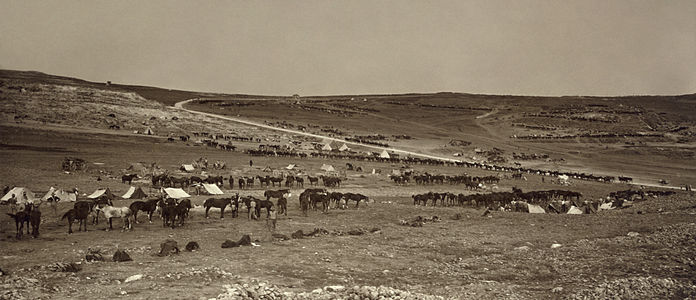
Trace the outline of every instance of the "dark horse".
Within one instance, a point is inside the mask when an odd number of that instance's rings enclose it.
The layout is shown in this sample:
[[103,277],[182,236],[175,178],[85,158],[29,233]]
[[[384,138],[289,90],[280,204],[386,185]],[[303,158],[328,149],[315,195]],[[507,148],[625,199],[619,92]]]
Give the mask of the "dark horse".
[[91,201],[79,201],[74,204],[74,208],[70,210],[63,215],[62,219],[68,219],[69,229],[68,233],[70,234],[73,233],[72,229],[72,225],[76,219],[79,221],[78,231],[81,231],[82,226],[84,225],[84,231],[87,232],[87,219],[93,207],[94,203]]
[[267,212],[267,216],[270,216],[270,207],[271,209],[274,205],[272,201],[268,200],[259,200],[258,202],[257,200],[256,211],[257,216],[260,216],[260,213],[262,208],[266,208]]
[[[177,204],[174,209],[174,213],[177,219],[178,217],[179,221],[179,226],[183,226],[184,225],[184,221],[187,216],[189,211],[192,207],[191,202],[189,199],[184,199]],[[174,222],[172,222],[172,227],[174,227]]]
[[175,219],[177,214],[176,212],[177,203],[175,199],[159,199],[158,204],[162,212],[163,227],[167,227],[167,225],[171,223],[171,227],[173,228]]
[[137,174],[127,174],[122,176],[122,183],[128,183],[130,185],[133,179],[139,177]]
[[6,213],[15,220],[16,228],[17,232],[15,237],[20,240],[23,235],[24,222],[25,224],[26,222],[27,234],[29,234],[29,223],[33,205],[26,203],[23,210],[16,213],[17,214]]
[[155,211],[157,207],[158,199],[149,199],[151,200],[143,201],[134,201],[129,207],[133,213],[135,222],[138,223],[137,219],[137,215],[138,211],[148,212],[148,219],[151,224],[152,222],[152,215]]
[[279,208],[279,212],[277,213],[287,216],[287,200],[285,197],[281,197],[278,201],[277,204]]
[[290,197],[291,195],[290,191],[287,189],[283,189],[279,190],[266,190],[264,193],[265,198],[266,196],[266,200],[270,200],[272,198],[279,198],[277,199]]
[[[210,198],[206,200],[203,205],[205,208],[205,217],[208,218],[208,213],[210,208],[213,207],[220,208],[221,210],[220,218],[224,220],[224,212],[225,208],[229,205],[233,208],[237,208],[238,206],[238,201],[239,197],[236,193],[234,197],[226,198]],[[236,209],[235,209],[233,213],[233,217],[237,216],[236,215]]]

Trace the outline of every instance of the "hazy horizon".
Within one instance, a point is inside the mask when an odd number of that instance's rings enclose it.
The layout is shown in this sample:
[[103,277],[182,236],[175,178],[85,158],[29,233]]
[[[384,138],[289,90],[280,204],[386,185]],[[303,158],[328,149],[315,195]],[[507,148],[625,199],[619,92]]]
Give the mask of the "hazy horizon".
[[343,95],[453,92],[479,94],[542,96],[575,96],[679,95],[696,93],[696,1],[593,1],[410,1],[388,2],[357,1],[337,2],[311,1],[286,2],[86,1],[2,1],[4,9],[0,13],[0,68],[32,71],[87,80],[205,92],[266,95]]

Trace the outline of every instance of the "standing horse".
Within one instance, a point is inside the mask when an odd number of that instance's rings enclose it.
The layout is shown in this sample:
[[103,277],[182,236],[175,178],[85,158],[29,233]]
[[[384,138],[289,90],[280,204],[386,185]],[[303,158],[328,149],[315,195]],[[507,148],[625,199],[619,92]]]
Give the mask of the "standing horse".
[[366,196],[361,194],[349,193],[345,193],[344,196],[347,201],[356,201],[356,208],[358,208],[360,202],[364,200],[365,201],[367,202],[370,199]]
[[[189,211],[192,207],[191,203],[189,199],[184,199],[176,205],[175,210],[176,217],[179,219],[179,226],[183,226],[184,225],[184,221],[187,216]],[[173,227],[173,223],[172,221],[172,225]]]
[[97,205],[96,209],[104,214],[106,218],[109,222],[109,227],[106,231],[113,230],[112,223],[112,218],[122,218],[124,222],[124,230],[132,230],[132,219],[133,213],[130,208],[126,207],[114,207],[110,205],[106,205],[102,207],[98,206]]
[[129,207],[133,213],[135,223],[139,223],[137,219],[137,214],[139,211],[148,212],[148,219],[151,224],[152,222],[152,215],[155,211],[157,207],[158,199],[152,199],[145,201],[134,201]]
[[131,184],[133,179],[135,178],[139,178],[138,174],[127,174],[122,176],[122,183],[128,183],[129,185]]
[[34,206],[30,213],[29,218],[30,223],[32,228],[32,235],[34,238],[38,238],[39,234],[39,228],[41,221],[41,213],[39,209],[40,204],[35,206]]
[[84,231],[87,232],[87,219],[93,207],[94,203],[91,201],[79,201],[74,204],[74,208],[66,212],[63,216],[61,220],[68,218],[69,229],[68,234],[73,233],[72,229],[72,225],[75,220],[79,220],[78,231],[81,231],[83,224],[84,226]]
[[261,210],[262,208],[266,208],[267,212],[267,217],[271,216],[270,215],[270,210],[274,205],[272,201],[268,200],[259,200],[257,203],[256,208],[256,212],[257,216],[260,216]]
[[26,223],[27,234],[29,234],[29,228],[30,216],[32,209],[32,205],[27,203],[26,203],[23,210],[18,212],[15,214],[7,213],[7,215],[13,218],[15,222],[17,231],[16,236],[17,240],[22,238],[23,234],[24,223]]
[[307,212],[309,208],[310,204],[310,198],[309,200],[310,194],[311,193],[302,192],[299,197],[300,201],[300,207],[303,214],[303,216],[307,217]]
[[233,208],[235,208],[235,204],[233,204],[233,201],[237,202],[239,197],[236,193],[235,196],[230,198],[210,198],[206,200],[203,205],[205,208],[205,217],[209,219],[208,214],[210,208],[213,207],[220,208],[221,211],[220,216],[221,219],[224,219],[224,212],[225,208],[229,205]]
[[318,184],[319,178],[317,177],[307,176],[311,186],[314,186]]
[[168,224],[171,224],[172,229],[174,227],[174,223],[176,216],[176,209],[177,203],[175,199],[168,198],[170,199],[159,199],[158,204],[162,213],[163,227],[167,227]]
[[266,190],[264,193],[265,198],[266,196],[266,200],[270,200],[272,198],[279,198],[277,199],[290,197],[291,195],[290,191],[287,189],[283,189],[279,190]]
[[278,213],[283,215],[287,216],[287,200],[285,197],[281,197],[277,202],[279,209]]
[[312,193],[314,194],[310,194],[310,202],[314,208],[315,210],[317,207],[317,203],[321,202],[322,204],[322,210],[323,212],[327,212],[329,208],[329,205],[330,199],[327,193]]

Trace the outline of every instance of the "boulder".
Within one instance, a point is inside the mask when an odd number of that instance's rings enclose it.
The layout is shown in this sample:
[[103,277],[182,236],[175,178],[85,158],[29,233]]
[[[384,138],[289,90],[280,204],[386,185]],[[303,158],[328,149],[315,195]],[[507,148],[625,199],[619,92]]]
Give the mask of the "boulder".
[[251,244],[251,239],[249,235],[245,235],[236,243],[240,246],[250,246]]
[[304,234],[302,230],[298,230],[290,235],[294,239],[300,239],[304,237]]
[[132,258],[123,250],[117,250],[114,254],[112,260],[115,262],[119,262],[132,261]]
[[88,249],[88,253],[85,256],[85,260],[88,262],[101,261],[105,261],[104,257],[102,255],[100,250],[96,250]]
[[239,246],[236,242],[229,240],[227,240],[222,243],[221,248],[228,248],[239,247]]
[[177,242],[173,240],[169,239],[160,244],[161,248],[160,253],[159,251],[158,256],[168,256],[174,254],[179,254],[180,250],[179,250]]
[[272,236],[273,238],[283,240],[288,240],[291,238],[287,236],[286,235],[277,233],[273,233]]
[[188,251],[193,251],[201,249],[198,243],[194,241],[191,241],[186,245],[185,249]]

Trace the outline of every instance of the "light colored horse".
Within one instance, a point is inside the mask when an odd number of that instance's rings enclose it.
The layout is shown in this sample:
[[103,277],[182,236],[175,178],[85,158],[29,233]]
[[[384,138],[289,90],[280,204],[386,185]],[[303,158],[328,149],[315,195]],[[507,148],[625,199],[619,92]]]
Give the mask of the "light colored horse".
[[109,227],[106,231],[112,230],[112,218],[123,218],[124,224],[123,230],[132,230],[133,214],[132,210],[128,207],[115,207],[108,205],[101,207],[97,206],[95,209],[102,212],[109,222]]

